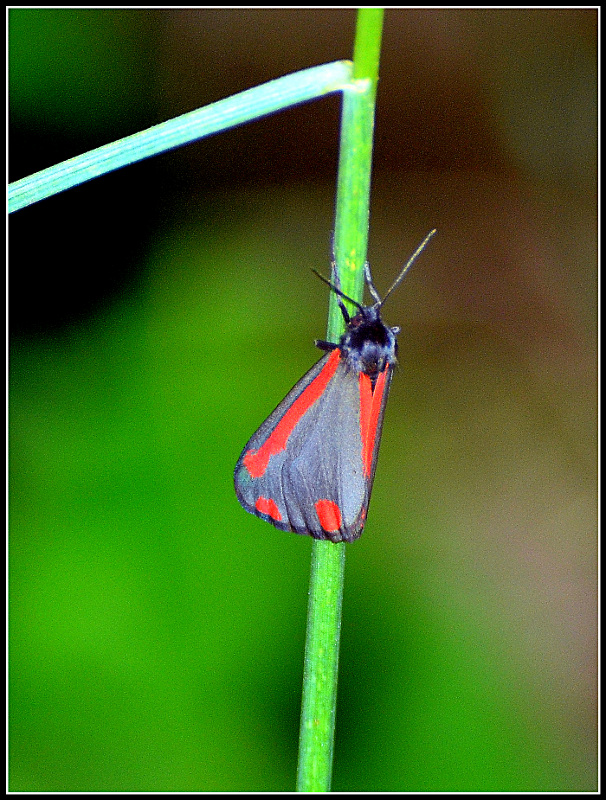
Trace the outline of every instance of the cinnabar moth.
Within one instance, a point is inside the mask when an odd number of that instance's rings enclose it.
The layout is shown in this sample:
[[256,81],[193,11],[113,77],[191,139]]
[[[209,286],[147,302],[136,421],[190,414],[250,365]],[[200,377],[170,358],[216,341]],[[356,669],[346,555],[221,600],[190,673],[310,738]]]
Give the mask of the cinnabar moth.
[[[281,529],[335,542],[352,542],[361,535],[366,519],[378,454],[384,413],[396,359],[399,328],[386,326],[381,318],[381,308],[436,230],[430,232],[406,264],[382,300],[372,282],[369,265],[365,264],[365,281],[375,303],[365,307],[343,294],[337,286],[323,278],[336,294],[347,329],[337,344],[316,340],[316,346],[327,352],[299,381],[249,440],[235,467],[234,480],[237,497],[244,509]],[[357,307],[358,311],[351,319],[341,297]]]

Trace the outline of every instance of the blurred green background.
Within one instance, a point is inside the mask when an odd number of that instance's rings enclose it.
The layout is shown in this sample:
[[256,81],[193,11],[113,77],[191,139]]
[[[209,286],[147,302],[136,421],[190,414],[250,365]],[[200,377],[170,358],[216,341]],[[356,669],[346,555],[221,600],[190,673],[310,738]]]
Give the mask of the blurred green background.
[[[232,489],[232,468],[247,438],[318,356],[312,341],[325,333],[327,289],[309,273],[312,266],[327,274],[334,209],[339,100],[331,96],[122,170],[19,212],[10,219],[10,790],[19,792],[286,791],[294,789],[310,540],[275,530],[241,510]],[[399,370],[394,379],[368,524],[361,540],[348,547],[333,789],[337,791],[595,791],[596,785],[596,10],[408,9],[387,11],[378,102],[369,253],[377,285],[383,292],[428,229],[440,231],[384,311],[387,323],[401,325]],[[10,180],[287,72],[352,55],[354,10],[15,10],[9,14]]]

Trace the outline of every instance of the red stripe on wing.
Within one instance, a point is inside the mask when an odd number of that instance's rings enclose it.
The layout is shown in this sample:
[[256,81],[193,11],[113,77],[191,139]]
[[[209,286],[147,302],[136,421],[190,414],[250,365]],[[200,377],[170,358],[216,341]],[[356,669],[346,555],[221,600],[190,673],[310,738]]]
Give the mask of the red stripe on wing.
[[342,517],[341,512],[338,506],[335,502],[325,499],[320,499],[315,504],[315,508],[322,528],[327,532],[331,532],[339,530],[342,525]]
[[268,466],[270,458],[285,449],[289,437],[301,418],[313,404],[321,396],[335,372],[339,363],[341,352],[337,347],[331,354],[322,370],[317,376],[293,403],[280,420],[268,438],[258,450],[251,450],[244,456],[243,463],[252,478],[259,478],[263,476]]
[[267,514],[273,519],[279,522],[283,520],[277,505],[273,499],[260,496],[255,503],[256,510],[263,514]]
[[370,477],[372,472],[372,464],[378,420],[383,403],[383,398],[387,373],[387,368],[378,375],[373,392],[370,378],[364,373],[360,373],[359,379],[360,399],[360,430],[362,442],[362,458],[365,477]]

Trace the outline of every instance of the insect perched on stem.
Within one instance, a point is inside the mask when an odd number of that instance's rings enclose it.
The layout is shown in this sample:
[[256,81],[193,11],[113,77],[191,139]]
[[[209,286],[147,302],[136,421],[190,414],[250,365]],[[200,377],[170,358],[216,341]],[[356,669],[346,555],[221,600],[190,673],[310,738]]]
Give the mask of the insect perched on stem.
[[[397,355],[397,337],[401,329],[387,326],[381,318],[381,309],[392,291],[396,288],[435,232],[433,229],[415,251],[382,300],[373,284],[369,264],[365,265],[365,282],[375,302],[369,306],[363,306],[345,295],[336,284],[321,277],[336,294],[346,328],[338,344],[317,340],[315,346],[327,352],[298,382],[248,441],[235,467],[234,480],[237,497],[244,509],[281,529],[335,542],[355,540],[361,535],[366,519],[376,466],[385,408]],[[341,298],[353,304],[359,311],[351,318]]]

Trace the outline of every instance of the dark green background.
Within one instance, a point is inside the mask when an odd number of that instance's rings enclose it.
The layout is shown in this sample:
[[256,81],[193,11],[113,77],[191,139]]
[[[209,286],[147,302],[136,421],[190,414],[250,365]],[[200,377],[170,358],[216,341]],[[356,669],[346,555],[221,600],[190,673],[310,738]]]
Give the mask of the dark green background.
[[[13,215],[10,232],[10,788],[14,791],[287,791],[294,788],[310,540],[277,531],[242,511],[232,491],[232,468],[249,435],[318,356],[312,339],[324,336],[327,292],[308,269],[328,270],[338,136],[338,100],[330,97],[122,170]],[[383,292],[422,237],[435,225],[439,233],[385,309],[386,322],[402,325],[400,369],[393,383],[369,520],[362,539],[348,547],[333,789],[339,791],[590,791],[596,788],[595,654],[596,482],[595,370],[596,338],[596,13],[588,10],[408,10],[386,12],[369,247],[377,285]],[[11,180],[284,73],[351,54],[355,12],[323,10],[12,10],[9,19]]]

